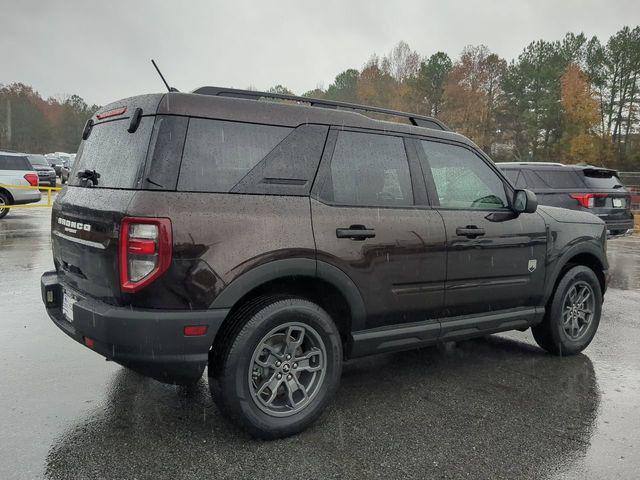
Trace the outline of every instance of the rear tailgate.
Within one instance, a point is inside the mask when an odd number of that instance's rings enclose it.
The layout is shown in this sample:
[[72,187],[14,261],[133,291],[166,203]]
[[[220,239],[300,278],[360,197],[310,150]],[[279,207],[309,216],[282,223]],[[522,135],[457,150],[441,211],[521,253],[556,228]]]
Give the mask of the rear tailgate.
[[130,190],[121,190],[71,187],[64,190],[55,201],[52,216],[52,246],[56,269],[61,276],[65,286],[100,299],[111,304],[119,304],[120,296],[118,273],[118,248],[119,226],[128,205],[136,191]]
[[[69,177],[69,185],[55,200],[52,215],[52,243],[55,265],[65,287],[80,295],[86,294],[111,304],[121,304],[118,258],[118,242],[121,222],[133,197],[141,184],[154,124],[157,106],[163,95],[148,95],[124,100],[104,107],[91,120],[93,124],[86,139],[81,142],[74,167]],[[143,113],[135,131],[131,132],[131,120],[139,108]],[[93,170],[100,176],[91,180]],[[84,178],[79,178],[78,173],[87,172]]]
[[624,187],[615,170],[596,168],[587,168],[582,171],[584,176],[583,178],[586,184],[595,195],[593,213],[602,217],[607,217],[607,220],[623,219],[629,217],[629,213],[631,208],[631,193]]

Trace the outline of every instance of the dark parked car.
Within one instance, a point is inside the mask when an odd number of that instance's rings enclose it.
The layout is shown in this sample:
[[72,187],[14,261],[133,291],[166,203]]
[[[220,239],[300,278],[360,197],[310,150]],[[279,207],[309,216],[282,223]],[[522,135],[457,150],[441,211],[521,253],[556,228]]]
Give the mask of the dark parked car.
[[27,156],[30,163],[38,176],[40,186],[45,186],[56,187],[56,174],[54,168],[49,163],[44,156],[39,154],[28,154]]
[[[212,396],[224,412],[254,435],[269,438],[297,433],[319,416],[338,387],[343,361],[355,357],[477,337],[506,330],[531,328],[538,344],[558,356],[579,353],[590,343],[598,327],[607,274],[605,225],[596,215],[538,205],[534,193],[515,189],[488,157],[465,137],[449,131],[438,120],[399,112],[284,95],[204,87],[192,93],[151,94],[122,100],[102,108],[87,124],[68,186],[56,199],[52,215],[52,244],[55,270],[41,276],[42,299],[53,322],[69,336],[111,360],[165,382],[196,383],[207,366]],[[357,112],[388,114],[412,125],[376,120]]]
[[516,188],[525,188],[535,192],[540,204],[590,212],[604,220],[610,233],[614,235],[624,234],[635,226],[631,208],[631,193],[624,187],[615,170],[585,165],[564,165],[560,163],[520,162],[514,163],[497,163]]

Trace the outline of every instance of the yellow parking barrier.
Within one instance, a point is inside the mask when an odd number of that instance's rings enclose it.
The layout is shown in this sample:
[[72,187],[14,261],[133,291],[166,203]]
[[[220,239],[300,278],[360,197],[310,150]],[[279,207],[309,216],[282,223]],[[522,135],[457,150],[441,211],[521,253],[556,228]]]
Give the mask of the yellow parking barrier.
[[47,191],[47,204],[39,203],[28,204],[14,205],[4,205],[0,206],[0,208],[37,208],[41,207],[48,208],[52,207],[52,191],[59,191],[63,188],[61,187],[27,186],[23,185],[12,185],[0,184],[0,188],[4,187],[5,188],[17,189],[38,190],[40,191],[45,190]]

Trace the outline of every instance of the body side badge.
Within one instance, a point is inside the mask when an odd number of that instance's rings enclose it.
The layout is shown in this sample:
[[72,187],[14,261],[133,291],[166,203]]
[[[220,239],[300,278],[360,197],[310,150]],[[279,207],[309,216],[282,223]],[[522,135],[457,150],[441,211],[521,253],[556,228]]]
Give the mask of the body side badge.
[[535,271],[537,266],[537,260],[535,259],[530,259],[528,262],[528,271],[531,273]]

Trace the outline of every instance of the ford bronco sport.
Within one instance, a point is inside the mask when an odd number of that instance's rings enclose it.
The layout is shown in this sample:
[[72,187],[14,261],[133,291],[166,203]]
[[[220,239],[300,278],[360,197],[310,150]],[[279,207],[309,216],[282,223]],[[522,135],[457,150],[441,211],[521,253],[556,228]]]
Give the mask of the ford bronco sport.
[[[56,198],[52,214],[52,244],[55,269],[41,278],[42,299],[53,322],[68,335],[110,360],[162,381],[183,384],[197,383],[206,366],[213,397],[222,410],[256,437],[275,438],[301,431],[320,415],[338,388],[343,360],[530,327],[539,346],[558,356],[579,353],[590,343],[598,327],[607,274],[605,223],[590,213],[538,206],[534,193],[516,189],[476,145],[432,118],[362,106],[276,94],[204,87],[192,93],[152,94],[125,99],[104,107],[87,122],[68,187]],[[391,116],[394,122],[371,118],[360,112]]]

